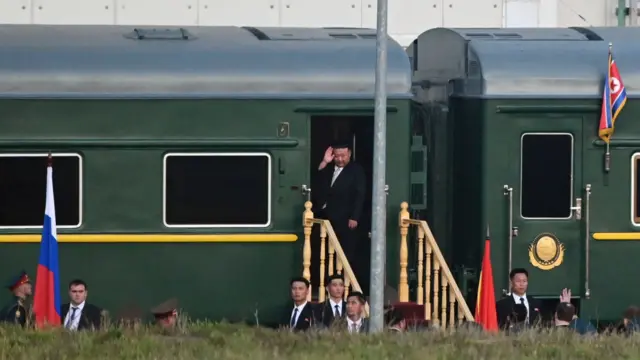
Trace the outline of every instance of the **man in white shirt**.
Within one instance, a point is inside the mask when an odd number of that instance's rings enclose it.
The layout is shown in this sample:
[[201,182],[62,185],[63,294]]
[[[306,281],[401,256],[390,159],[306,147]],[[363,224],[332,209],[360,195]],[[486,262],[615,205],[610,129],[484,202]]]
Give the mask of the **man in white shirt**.
[[284,321],[281,325],[289,328],[293,331],[306,331],[313,325],[315,312],[312,304],[307,302],[307,297],[310,290],[310,282],[304,277],[291,279],[290,285],[292,304],[293,306],[288,307]]
[[[511,295],[498,301],[496,306],[499,328],[507,328],[514,320],[518,320],[517,322],[524,322],[525,325],[536,325],[541,319],[540,308],[541,306],[538,300],[531,296],[527,295],[529,273],[523,268],[515,268],[510,273],[510,277]],[[519,321],[519,316],[517,316],[516,305],[526,308],[523,321]]]
[[70,282],[69,287],[69,292],[70,302],[61,306],[62,324],[65,328],[71,331],[91,329],[99,329],[101,324],[102,316],[102,310],[97,306],[87,303],[88,289],[87,285],[83,280],[77,279]]
[[316,317],[325,327],[331,327],[335,320],[344,317],[346,310],[346,302],[343,300],[345,291],[345,286],[343,277],[338,274],[332,274],[327,280],[326,290],[328,294],[328,299],[318,307],[319,313]]
[[364,296],[361,292],[352,292],[348,295],[346,308],[347,314],[347,329],[349,333],[367,333],[369,329],[368,319],[363,317],[366,300]]
[[362,239],[359,225],[364,221],[363,214],[367,187],[365,171],[361,165],[351,160],[352,153],[349,144],[339,142],[326,150],[322,161],[318,167],[318,183],[317,190],[312,193],[314,197],[314,212],[321,218],[328,219],[331,223],[342,248],[357,278],[359,269],[358,255],[363,256],[358,252],[358,244]]

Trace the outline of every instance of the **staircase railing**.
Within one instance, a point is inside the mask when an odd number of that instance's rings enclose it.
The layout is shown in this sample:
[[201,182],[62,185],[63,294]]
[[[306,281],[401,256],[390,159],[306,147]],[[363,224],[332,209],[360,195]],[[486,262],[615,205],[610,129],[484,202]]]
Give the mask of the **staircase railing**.
[[[312,202],[308,201],[304,203],[305,210],[303,214],[304,240],[303,255],[303,277],[311,282],[311,271],[310,273],[312,255],[311,244],[311,236],[314,225],[318,225],[320,232],[319,274],[318,293],[318,301],[321,302],[325,301],[325,274],[332,275],[335,273],[342,275],[344,279],[345,287],[344,299],[346,300],[348,296],[350,286],[353,291],[363,292],[358,282],[346,256],[340,244],[330,221],[323,219],[314,218],[314,214],[311,210],[312,206]],[[368,317],[369,313],[369,306],[367,302],[365,305],[365,316]],[[308,295],[308,301],[312,300],[313,287]]]
[[423,220],[411,219],[407,202],[402,202],[399,220],[401,240],[400,247],[400,263],[399,298],[401,302],[409,302],[409,296],[408,275],[407,271],[408,263],[408,250],[407,237],[410,226],[415,226],[417,230],[418,245],[417,288],[417,297],[416,302],[420,305],[424,305],[425,320],[429,320],[442,328],[454,327],[456,323],[460,324],[465,320],[474,322],[474,318],[450,270],[427,222]]

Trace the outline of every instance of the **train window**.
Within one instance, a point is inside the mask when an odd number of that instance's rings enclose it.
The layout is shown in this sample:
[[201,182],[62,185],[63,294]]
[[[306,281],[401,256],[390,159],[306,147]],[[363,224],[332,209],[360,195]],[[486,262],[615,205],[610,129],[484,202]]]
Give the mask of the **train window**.
[[271,194],[271,157],[266,153],[173,153],[165,155],[164,164],[164,222],[166,227],[265,227],[270,224]]
[[[45,206],[47,154],[0,154],[0,228],[8,228],[37,229],[43,226]],[[82,219],[82,160],[80,154],[54,154],[53,159],[53,182],[56,216],[56,221],[58,228],[75,228],[80,226]]]
[[567,218],[571,217],[572,193],[573,153],[573,138],[571,134],[563,133],[529,133],[523,135],[521,139],[521,184],[520,188],[521,206],[521,217],[528,218],[548,219],[555,218]]
[[632,218],[635,225],[640,225],[640,189],[639,185],[640,177],[640,153],[635,153],[632,157],[632,167],[631,171],[632,189],[631,188],[632,196]]

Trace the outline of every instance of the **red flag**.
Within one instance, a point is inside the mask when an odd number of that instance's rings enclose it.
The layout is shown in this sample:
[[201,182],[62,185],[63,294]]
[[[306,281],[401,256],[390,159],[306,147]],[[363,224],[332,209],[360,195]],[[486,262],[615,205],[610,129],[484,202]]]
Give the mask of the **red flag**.
[[498,327],[496,305],[494,283],[491,260],[490,257],[490,241],[488,233],[485,242],[485,247],[480,278],[475,315],[475,321],[482,326],[485,330],[490,331],[497,332],[499,328]]

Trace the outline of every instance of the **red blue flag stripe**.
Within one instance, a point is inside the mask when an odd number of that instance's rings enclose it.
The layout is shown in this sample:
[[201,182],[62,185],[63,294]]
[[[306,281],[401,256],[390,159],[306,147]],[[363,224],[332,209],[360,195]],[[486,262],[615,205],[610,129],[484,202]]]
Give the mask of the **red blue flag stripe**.
[[627,99],[626,89],[624,85],[618,68],[610,48],[609,52],[607,73],[605,76],[603,91],[602,110],[599,127],[599,137],[608,144],[613,133],[616,120],[626,103]]
[[61,322],[61,301],[59,287],[59,270],[58,249],[55,208],[54,198],[52,168],[51,164],[47,167],[46,200],[44,223],[42,234],[39,261],[37,270],[34,300],[34,309],[36,324],[39,327],[50,326],[60,326]]

